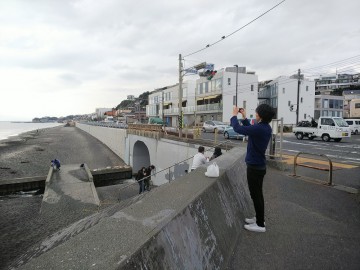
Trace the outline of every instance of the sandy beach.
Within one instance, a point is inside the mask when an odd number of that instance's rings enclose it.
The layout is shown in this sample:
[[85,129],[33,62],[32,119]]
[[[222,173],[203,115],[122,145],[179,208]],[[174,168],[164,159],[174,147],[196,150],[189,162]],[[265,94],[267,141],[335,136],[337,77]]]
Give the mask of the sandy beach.
[[[107,147],[96,139],[86,133],[75,127],[67,127],[62,126],[28,132],[4,141],[0,141],[0,180],[34,176],[43,176],[47,175],[50,165],[50,161],[55,158],[59,159],[62,164],[76,164],[87,163],[90,169],[103,168],[109,166],[115,166],[124,165],[124,162]],[[42,195],[30,196],[15,196],[8,196],[0,197],[0,269],[9,269],[13,262],[28,250],[33,245],[40,242],[50,235],[76,221],[91,214],[91,212],[76,213],[59,219],[56,214],[51,217],[44,217],[39,214],[42,199]]]
[[42,129],[25,133],[7,140],[0,141],[0,180],[34,176],[40,176],[47,175],[51,160],[55,158],[59,159],[62,164],[76,164],[87,163],[90,169],[103,168],[107,166],[111,166],[124,165],[124,162],[107,147],[103,144],[93,137],[75,127],[67,127],[62,126],[52,128]]

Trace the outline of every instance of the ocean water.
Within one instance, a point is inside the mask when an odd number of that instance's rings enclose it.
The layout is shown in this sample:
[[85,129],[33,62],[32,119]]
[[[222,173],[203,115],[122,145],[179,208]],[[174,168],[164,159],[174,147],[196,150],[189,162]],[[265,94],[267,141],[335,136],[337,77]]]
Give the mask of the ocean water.
[[61,125],[65,125],[62,123],[34,123],[28,122],[30,123],[24,122],[14,122],[0,121],[0,140],[8,139],[9,137],[16,136],[22,133],[34,130],[46,128],[53,127]]

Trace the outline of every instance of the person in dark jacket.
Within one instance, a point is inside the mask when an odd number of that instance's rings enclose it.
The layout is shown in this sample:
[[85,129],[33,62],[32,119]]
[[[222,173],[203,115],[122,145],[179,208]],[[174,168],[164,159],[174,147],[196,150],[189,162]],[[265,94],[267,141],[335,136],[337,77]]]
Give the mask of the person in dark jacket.
[[51,163],[54,169],[56,170],[60,170],[61,164],[60,166],[60,161],[56,159],[52,160],[51,159]]
[[144,183],[145,187],[144,185],[145,190],[146,190],[150,191],[150,187],[151,173],[153,169],[154,171],[155,167],[156,166],[152,165],[150,166],[146,169],[146,172],[148,176],[144,181]]
[[[266,104],[261,104],[256,109],[256,118],[257,124],[251,126],[246,116],[246,112],[243,108],[234,107],[233,111],[233,115],[230,121],[235,132],[248,136],[247,154],[246,155],[245,161],[247,165],[247,179],[250,193],[254,206],[256,214],[256,217],[244,219],[247,224],[243,227],[249,231],[260,232],[264,232],[266,231],[264,219],[264,202],[262,186],[263,186],[263,180],[266,173],[266,163],[265,152],[272,134],[272,130],[269,124],[274,116],[274,109],[270,106]],[[238,113],[242,113],[242,127],[239,123],[237,117]]]
[[214,152],[210,159],[210,161],[222,155],[221,148],[219,147],[215,147]]
[[146,169],[147,168],[143,167],[138,171],[136,178],[137,182],[138,180],[139,186],[139,193],[140,195],[143,191],[144,193],[144,180],[146,179],[144,179],[147,175]]

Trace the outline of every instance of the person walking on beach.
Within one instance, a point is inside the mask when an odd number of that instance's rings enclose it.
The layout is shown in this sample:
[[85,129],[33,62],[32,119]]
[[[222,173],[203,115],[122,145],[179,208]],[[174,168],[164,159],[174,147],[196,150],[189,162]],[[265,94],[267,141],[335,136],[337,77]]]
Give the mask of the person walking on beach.
[[203,146],[199,146],[198,151],[198,153],[194,156],[192,165],[191,170],[191,171],[194,170],[203,164],[204,164],[208,162],[208,157],[207,159],[204,155],[205,149]]
[[[271,136],[272,130],[269,123],[275,115],[274,110],[272,107],[266,104],[261,104],[256,109],[256,118],[257,124],[251,126],[246,116],[246,110],[235,106],[233,110],[233,115],[230,120],[232,126],[235,132],[248,136],[247,154],[246,155],[245,161],[247,165],[247,179],[250,193],[254,206],[256,214],[256,217],[248,218],[244,219],[247,224],[243,226],[247,230],[255,232],[264,232],[266,231],[264,219],[264,202],[262,186],[263,186],[263,180],[266,173],[266,163],[265,152]],[[238,113],[241,113],[243,118],[241,121],[243,125],[241,127],[237,118]]]
[[210,161],[222,155],[221,148],[219,147],[215,147],[214,153],[213,154],[210,159]]

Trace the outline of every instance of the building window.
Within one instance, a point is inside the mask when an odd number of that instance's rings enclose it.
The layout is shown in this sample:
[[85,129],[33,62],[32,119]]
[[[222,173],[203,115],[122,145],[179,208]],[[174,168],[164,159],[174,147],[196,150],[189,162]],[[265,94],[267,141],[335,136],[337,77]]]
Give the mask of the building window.
[[185,97],[187,97],[187,88],[183,88],[182,95],[183,99]]
[[215,90],[217,91],[221,91],[222,89],[222,79],[216,79],[215,82]]
[[236,96],[233,96],[233,105],[236,105]]
[[288,104],[288,106],[291,106],[291,101],[289,99]]
[[323,102],[323,108],[328,108],[329,106],[328,107],[329,101],[328,99],[324,99]]
[[306,112],[304,115],[304,119],[306,119]]
[[246,109],[246,101],[243,101],[243,108]]
[[300,102],[303,103],[303,99],[302,96]]
[[310,86],[306,86],[306,91],[308,91],[309,87]]
[[285,88],[283,88],[283,94],[285,94]]
[[355,103],[355,109],[359,109],[360,107],[360,103]]
[[208,83],[209,82],[205,82],[204,85],[205,93],[208,93],[209,92]]
[[203,84],[201,84],[203,83],[199,84],[199,94],[202,94],[203,92]]
[[254,85],[251,85],[251,91],[254,91]]
[[228,78],[228,85],[231,85],[231,78]]
[[329,101],[329,108],[334,108],[334,101],[335,100],[331,99]]

